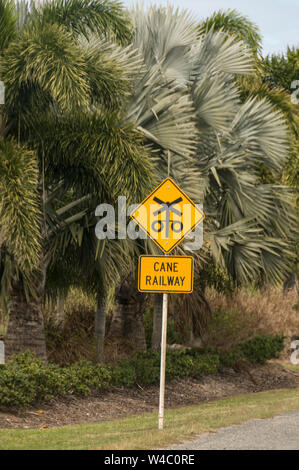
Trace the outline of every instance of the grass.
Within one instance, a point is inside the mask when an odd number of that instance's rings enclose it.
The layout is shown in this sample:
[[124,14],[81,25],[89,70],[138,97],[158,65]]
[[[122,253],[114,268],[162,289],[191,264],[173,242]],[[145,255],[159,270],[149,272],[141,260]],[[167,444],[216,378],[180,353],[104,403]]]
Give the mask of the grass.
[[298,372],[299,374],[299,365],[297,365],[287,364],[283,363],[283,367],[284,367],[295,372]]
[[235,424],[240,424],[250,419],[259,418],[269,418],[284,412],[299,409],[299,389],[278,390],[234,397],[195,406],[185,407],[166,411],[165,417],[164,430],[157,431],[157,413],[149,413],[118,420],[109,421],[93,424],[44,429],[0,429],[0,450],[22,450],[75,450],[79,449],[94,450],[128,450],[143,449],[148,450],[166,447],[186,439],[191,439],[203,432],[215,432],[218,428]]

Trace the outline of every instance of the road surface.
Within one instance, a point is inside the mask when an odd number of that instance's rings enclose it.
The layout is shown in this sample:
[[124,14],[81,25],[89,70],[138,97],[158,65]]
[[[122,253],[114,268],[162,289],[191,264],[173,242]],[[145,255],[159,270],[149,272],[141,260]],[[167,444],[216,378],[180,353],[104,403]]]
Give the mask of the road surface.
[[241,425],[235,425],[224,428],[220,428],[216,433],[206,433],[202,434],[195,440],[183,442],[182,444],[171,447],[171,449],[182,450],[299,450],[299,410],[288,412],[276,417],[268,419],[257,419],[251,420]]

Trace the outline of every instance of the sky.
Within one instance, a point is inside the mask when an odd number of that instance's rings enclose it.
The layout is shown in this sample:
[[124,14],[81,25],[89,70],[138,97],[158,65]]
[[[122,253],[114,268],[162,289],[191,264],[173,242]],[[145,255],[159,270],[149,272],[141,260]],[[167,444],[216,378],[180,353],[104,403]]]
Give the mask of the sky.
[[[236,9],[241,13],[249,17],[255,23],[259,26],[263,40],[263,55],[286,51],[287,46],[299,46],[299,0],[169,0],[170,4],[177,6],[183,9],[187,9],[194,13],[195,17],[201,18],[205,18],[220,9]],[[168,0],[147,0],[143,2],[146,5],[151,4],[166,5]],[[124,4],[130,7],[136,3],[136,1],[128,0],[124,0]]]

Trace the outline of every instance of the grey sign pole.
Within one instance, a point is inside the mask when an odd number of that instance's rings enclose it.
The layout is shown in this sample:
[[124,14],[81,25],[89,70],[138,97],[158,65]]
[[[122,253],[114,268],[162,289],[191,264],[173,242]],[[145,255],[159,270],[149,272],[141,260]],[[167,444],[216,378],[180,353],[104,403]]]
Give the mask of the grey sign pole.
[[[158,427],[159,431],[163,429],[164,419],[164,412],[165,390],[165,376],[166,360],[167,338],[167,325],[168,303],[168,294],[164,292],[163,296],[162,311],[162,323],[161,346],[160,373],[160,381],[159,404]],[[168,178],[170,173],[170,166],[171,156],[170,151],[168,151]]]
[[165,371],[166,359],[167,337],[167,321],[168,299],[168,294],[164,292],[163,296],[162,315],[162,329],[161,348],[161,352],[160,375],[160,382],[159,405],[159,420],[158,429],[163,429],[164,413],[164,408],[165,386]]

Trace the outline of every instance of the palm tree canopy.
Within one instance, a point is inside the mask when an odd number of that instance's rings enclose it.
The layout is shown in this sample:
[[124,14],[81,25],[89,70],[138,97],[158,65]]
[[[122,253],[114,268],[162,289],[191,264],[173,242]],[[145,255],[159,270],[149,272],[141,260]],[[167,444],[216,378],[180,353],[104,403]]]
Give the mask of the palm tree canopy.
[[236,37],[240,40],[256,54],[261,55],[262,45],[262,39],[260,31],[257,25],[251,21],[248,17],[240,13],[235,9],[230,9],[226,10],[220,10],[215,12],[204,20],[200,22],[198,29],[201,34],[210,30],[217,31],[221,30]]
[[[160,147],[160,157],[157,161],[158,168],[163,169],[165,178],[167,156],[171,153],[171,174],[198,202],[202,201],[207,215],[205,229],[206,246],[223,266],[229,269],[234,277],[246,281],[260,277],[280,281],[290,265],[291,254],[288,248],[290,240],[294,240],[295,222],[292,206],[292,198],[288,187],[259,184],[260,165],[264,164],[273,175],[281,170],[286,162],[288,147],[288,132],[282,115],[265,99],[249,98],[241,101],[239,90],[236,85],[236,77],[254,74],[255,64],[251,50],[234,35],[228,37],[222,27],[200,29],[200,36],[194,37],[194,21],[186,11],[180,11],[171,7],[151,7],[147,10],[139,6],[131,13],[135,29],[134,45],[140,52],[148,72],[158,67],[160,71],[160,88],[164,87],[166,94],[171,87],[179,91],[190,105],[189,121],[195,127],[180,150],[165,146],[163,125],[172,123],[171,113],[164,114],[164,119],[160,119],[159,114],[150,108],[142,125],[143,134]],[[132,99],[134,110],[140,110],[140,103],[147,103],[146,89],[137,87]],[[259,44],[258,30],[253,27],[252,43]],[[168,129],[166,134],[170,141],[172,136]],[[224,17],[218,16],[219,21],[224,21]],[[147,125],[151,131],[147,135]],[[248,29],[253,25],[247,23]]]
[[[99,202],[109,199],[115,201],[117,194],[126,194],[135,199],[144,196],[139,184],[141,176],[145,192],[152,178],[152,169],[141,133],[128,121],[124,124],[121,108],[131,88],[131,69],[124,67],[119,57],[119,44],[114,44],[115,50],[111,53],[113,39],[121,44],[126,43],[131,36],[131,25],[120,3],[108,0],[74,1],[47,1],[39,5],[22,2],[16,5],[6,0],[0,0],[0,6],[5,13],[2,18],[7,34],[1,52],[1,78],[5,84],[6,98],[5,105],[1,107],[2,117],[0,167],[1,177],[0,193],[1,199],[0,219],[1,223],[1,295],[5,297],[12,278],[19,272],[27,284],[42,261],[40,250],[49,257],[62,255],[60,241],[82,240],[79,221],[86,227],[94,217],[94,209]],[[85,39],[91,35],[102,43],[101,53],[95,55],[93,44]]]
[[122,6],[121,2],[114,0],[46,0],[41,7],[33,8],[32,21],[42,25],[46,25],[53,24],[60,25],[72,34],[77,36],[82,35],[88,38],[90,33],[109,36],[118,42],[124,44],[128,43],[132,36],[132,28],[128,16]]
[[[288,135],[283,119],[265,99],[258,100],[251,97],[241,101],[235,78],[253,74],[255,65],[251,50],[233,35],[229,36],[223,29],[216,31],[208,27],[198,33],[194,19],[186,12],[170,8],[136,8],[131,14],[134,31],[131,45],[116,45],[111,39],[126,43],[131,33],[120,35],[126,18],[118,29],[111,19],[111,30],[103,31],[106,19],[99,20],[100,5],[111,3],[97,1],[47,2],[22,14],[22,21],[8,21],[16,13],[9,2],[2,0],[7,16],[7,32],[12,31],[1,54],[1,73],[8,91],[4,115],[10,133],[19,146],[27,142],[38,158],[41,171],[38,178],[46,233],[50,234],[52,250],[60,244],[66,248],[72,236],[83,246],[84,228],[90,229],[95,224],[94,207],[100,201],[115,201],[118,194],[127,194],[140,201],[154,181],[153,166],[157,180],[164,178],[168,171],[197,202],[203,202],[206,215],[205,248],[237,278],[246,280],[264,276],[278,281],[288,267],[289,254],[287,241],[291,239],[293,219],[288,188],[259,184],[259,170],[261,162],[273,173],[280,171],[286,159]],[[55,227],[65,227],[60,237],[52,239]],[[97,244],[96,252],[103,254],[105,247]],[[88,29],[88,15],[93,16]]]

